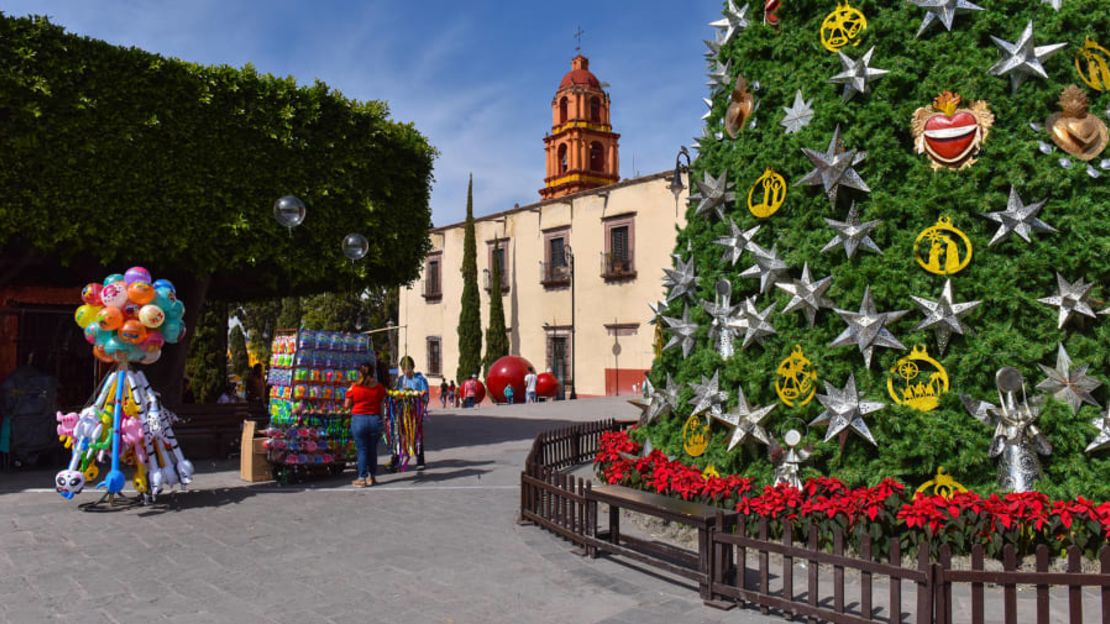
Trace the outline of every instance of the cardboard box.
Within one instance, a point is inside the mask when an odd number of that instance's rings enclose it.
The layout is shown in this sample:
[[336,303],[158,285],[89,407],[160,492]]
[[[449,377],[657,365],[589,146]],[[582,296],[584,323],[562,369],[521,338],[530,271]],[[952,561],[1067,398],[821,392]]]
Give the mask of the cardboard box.
[[272,479],[271,466],[267,459],[264,445],[265,437],[255,437],[257,422],[248,420],[244,422],[242,434],[240,454],[241,462],[240,476],[242,481],[254,482],[268,481]]

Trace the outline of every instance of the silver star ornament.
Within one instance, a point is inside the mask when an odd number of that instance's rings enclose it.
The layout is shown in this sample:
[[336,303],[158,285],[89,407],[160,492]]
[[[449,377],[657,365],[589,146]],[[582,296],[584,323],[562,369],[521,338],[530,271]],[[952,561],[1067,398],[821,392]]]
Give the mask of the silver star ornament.
[[1093,419],[1091,423],[1098,431],[1094,440],[1085,448],[1085,452],[1089,453],[1106,448],[1110,448],[1110,405],[1100,416]]
[[765,445],[769,445],[771,441],[766,431],[760,423],[774,410],[776,404],[760,407],[751,407],[748,403],[741,387],[738,387],[738,403],[735,408],[725,413],[714,415],[714,418],[733,428],[726,451],[731,451],[749,436]]
[[709,23],[709,26],[717,28],[719,33],[717,38],[721,45],[727,45],[737,33],[745,29],[750,25],[746,14],[749,9],[749,5],[745,4],[738,10],[734,4],[733,0],[729,0],[725,17],[721,19]]
[[698,328],[697,324],[690,321],[689,316],[689,307],[684,305],[684,312],[681,320],[666,316],[662,317],[672,335],[663,348],[667,349],[677,346],[681,346],[684,358],[688,356],[695,344],[695,335]]
[[830,142],[827,151],[823,153],[806,148],[801,149],[815,167],[799,181],[804,185],[821,185],[835,208],[839,190],[841,186],[855,189],[864,192],[870,192],[870,188],[853,168],[867,157],[867,152],[854,150],[845,150],[840,135],[840,126],[838,125]]
[[951,31],[955,17],[958,12],[982,11],[984,8],[966,0],[908,0],[913,4],[926,10],[923,20],[915,36],[920,37],[934,21],[940,22],[946,30]]
[[1068,45],[1064,43],[1058,43],[1040,46],[1035,46],[1033,40],[1033,23],[1030,19],[1018,40],[1011,44],[995,36],[991,36],[992,41],[1003,51],[1003,57],[988,70],[988,74],[996,76],[1009,75],[1013,93],[1015,93],[1024,80],[1029,77],[1049,78],[1041,62]]
[[828,276],[816,281],[813,280],[807,262],[804,265],[801,279],[786,283],[777,283],[777,287],[791,295],[791,298],[781,313],[786,314],[796,310],[802,310],[806,317],[810,328],[814,326],[816,315],[821,308],[833,308],[834,304],[825,295],[832,282],[832,276]]
[[745,251],[753,251],[759,247],[752,241],[762,226],[758,225],[746,231],[741,230],[731,218],[728,220],[730,232],[728,236],[720,237],[715,240],[715,244],[725,247],[721,260],[723,262],[729,262],[731,266],[735,265]]
[[980,214],[985,218],[1000,224],[998,229],[987,246],[993,246],[997,243],[1003,241],[1012,234],[1016,234],[1029,244],[1031,241],[1030,234],[1034,232],[1053,233],[1059,231],[1036,217],[1047,200],[1042,200],[1031,204],[1025,205],[1017,192],[1015,187],[1011,186],[1006,210]]
[[981,304],[981,300],[959,303],[954,303],[951,279],[946,279],[940,299],[933,301],[913,295],[911,297],[926,317],[915,327],[914,331],[932,328],[937,341],[939,353],[943,354],[953,333],[963,335],[966,329],[959,319]]
[[841,51],[837,51],[842,65],[842,72],[830,78],[830,82],[844,85],[843,97],[844,101],[849,101],[858,93],[867,93],[870,88],[868,81],[875,80],[890,72],[870,66],[871,60],[875,47],[873,46],[858,60],[854,60]]
[[773,246],[770,252],[753,243],[751,248],[756,263],[743,271],[739,276],[745,278],[760,278],[760,294],[766,293],[779,281],[788,274],[789,268],[777,255],[777,247]]
[[727,399],[727,393],[719,390],[719,371],[715,370],[714,374],[709,380],[702,374],[700,382],[688,384],[694,391],[693,403],[695,404],[690,416],[706,413],[706,424],[711,423],[711,417],[722,414],[721,406]]
[[887,329],[888,325],[899,319],[908,312],[904,310],[881,313],[877,311],[871,295],[869,287],[867,287],[858,313],[836,308],[835,311],[848,326],[829,346],[838,347],[856,345],[864,357],[865,365],[869,369],[874,349],[878,347],[905,349],[904,345]]
[[853,257],[857,249],[861,247],[881,255],[883,252],[871,238],[870,234],[881,221],[877,220],[869,221],[865,223],[860,221],[858,209],[853,201],[846,221],[838,221],[833,219],[825,218],[826,222],[837,234],[820,250],[824,253],[842,246],[849,259]]
[[1052,296],[1038,299],[1039,302],[1058,308],[1058,329],[1062,329],[1071,317],[1077,314],[1097,318],[1088,301],[1088,296],[1093,284],[1087,283],[1081,278],[1072,284],[1058,273],[1056,274],[1058,290],[1057,294]]
[[749,297],[740,305],[737,320],[734,324],[735,330],[744,332],[744,340],[740,349],[744,350],[754,342],[762,343],[764,338],[777,333],[769,320],[778,304],[773,302],[761,311],[757,310],[754,297]]
[[715,62],[713,66],[707,74],[708,80],[706,84],[714,91],[719,88],[726,87],[731,83],[730,75],[730,63],[721,64],[720,62]]
[[675,386],[672,375],[668,372],[665,388],[653,390],[649,402],[636,404],[643,410],[640,420],[640,427],[649,424],[658,418],[677,411],[679,407],[679,388]]
[[669,303],[686,295],[694,296],[698,283],[698,279],[695,274],[694,256],[684,263],[680,257],[675,256],[675,269],[664,268],[664,286],[668,291],[666,302]]
[[806,126],[810,124],[815,114],[812,105],[812,100],[805,101],[801,90],[797,90],[795,94],[792,106],[783,108],[786,114],[780,123],[785,129],[786,134],[796,133]]
[[715,178],[705,171],[703,181],[694,181],[698,188],[698,192],[690,196],[690,200],[698,200],[698,204],[695,210],[695,217],[714,209],[720,219],[725,219],[724,211],[735,199],[735,194],[732,190],[732,183],[728,182],[726,169],[720,176]]
[[1042,364],[1037,364],[1047,378],[1037,384],[1036,388],[1048,394],[1052,395],[1055,399],[1068,404],[1073,414],[1077,413],[1083,403],[1100,407],[1099,403],[1091,396],[1091,392],[1101,386],[1102,382],[1087,374],[1088,364],[1074,366],[1065,348],[1061,342],[1058,346],[1056,368],[1050,368]]
[[850,374],[848,381],[842,390],[825,381],[825,394],[817,394],[817,399],[825,409],[811,422],[810,426],[828,421],[828,429],[824,438],[826,442],[837,436],[840,432],[850,428],[874,445],[877,444],[863,417],[884,408],[884,403],[861,400],[856,385],[854,374]]

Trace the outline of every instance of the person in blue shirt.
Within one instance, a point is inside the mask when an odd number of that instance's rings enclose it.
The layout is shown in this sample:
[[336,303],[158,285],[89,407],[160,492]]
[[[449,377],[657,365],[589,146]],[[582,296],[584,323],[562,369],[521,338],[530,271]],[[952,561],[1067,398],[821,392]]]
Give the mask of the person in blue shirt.
[[[430,399],[429,385],[422,373],[416,372],[414,359],[406,354],[400,361],[401,373],[396,382],[395,389],[400,390],[411,390],[423,393],[423,400],[426,409]],[[416,468],[419,472],[426,468],[424,452],[423,427],[420,427],[421,438],[418,442],[417,464]],[[400,464],[400,458],[395,455],[391,458],[390,469],[395,471]]]

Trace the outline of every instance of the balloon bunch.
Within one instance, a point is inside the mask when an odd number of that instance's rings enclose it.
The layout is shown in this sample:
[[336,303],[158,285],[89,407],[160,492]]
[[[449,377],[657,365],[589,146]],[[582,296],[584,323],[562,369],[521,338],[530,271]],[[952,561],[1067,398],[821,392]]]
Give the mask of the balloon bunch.
[[129,269],[123,274],[110,274],[102,283],[94,282],[85,286],[82,292],[83,304],[75,311],[75,321],[84,331],[85,338],[93,347],[93,354],[100,360],[107,363],[131,363],[152,364],[159,359],[163,345],[176,343],[184,337],[186,329],[183,320],[185,306],[177,297],[173,283],[164,279],[154,280],[147,269],[137,266]]
[[[146,500],[153,501],[166,487],[180,484],[182,489],[192,481],[193,466],[184,456],[177,444],[172,425],[176,417],[164,408],[142,372],[124,371],[107,375],[99,388],[94,401],[79,413],[57,414],[59,438],[72,453],[68,467],[55,476],[55,489],[63,498],[70,499],[82,491],[87,482],[95,480],[101,472],[98,463],[112,462],[112,472],[118,472],[121,462],[134,466],[133,486]],[[109,493],[117,493],[123,486],[114,487],[108,484]]]

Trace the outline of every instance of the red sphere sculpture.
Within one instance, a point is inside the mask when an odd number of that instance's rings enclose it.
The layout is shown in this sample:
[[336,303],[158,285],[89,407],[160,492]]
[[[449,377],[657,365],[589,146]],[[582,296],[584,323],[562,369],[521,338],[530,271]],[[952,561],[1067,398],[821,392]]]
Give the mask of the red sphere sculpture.
[[536,386],[536,392],[538,396],[553,398],[558,394],[559,383],[557,378],[552,372],[544,372],[537,375]]
[[484,384],[479,380],[476,379],[474,380],[477,385],[475,399],[475,405],[481,404],[486,396],[486,388]]
[[504,393],[506,387],[511,386],[513,390],[513,403],[523,403],[525,399],[525,385],[524,378],[532,364],[520,356],[507,355],[500,358],[493,363],[486,378],[486,384],[493,400],[500,403],[507,402]]

